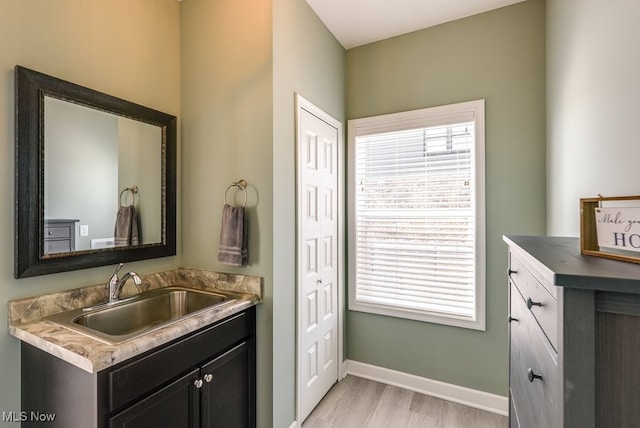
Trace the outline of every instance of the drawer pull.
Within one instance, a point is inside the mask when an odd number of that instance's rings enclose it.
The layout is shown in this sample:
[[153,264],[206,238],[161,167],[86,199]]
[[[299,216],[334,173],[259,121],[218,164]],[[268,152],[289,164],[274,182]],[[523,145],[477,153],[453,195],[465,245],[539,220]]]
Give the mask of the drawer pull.
[[534,382],[535,379],[539,379],[542,380],[542,375],[541,375],[534,373],[533,369],[531,368],[529,368],[527,372],[527,376],[530,383]]
[[515,318],[510,315],[508,317],[508,322],[511,323],[512,321],[516,321],[517,322],[518,320],[519,319]]
[[533,301],[530,297],[528,297],[526,302],[527,308],[531,310],[532,306],[537,306],[541,307],[544,305],[540,302]]
[[194,381],[194,386],[199,389],[200,388],[203,386],[203,381],[200,379],[198,379]]
[[519,273],[516,271],[518,270],[513,270],[509,268],[508,271],[508,275],[515,274]]

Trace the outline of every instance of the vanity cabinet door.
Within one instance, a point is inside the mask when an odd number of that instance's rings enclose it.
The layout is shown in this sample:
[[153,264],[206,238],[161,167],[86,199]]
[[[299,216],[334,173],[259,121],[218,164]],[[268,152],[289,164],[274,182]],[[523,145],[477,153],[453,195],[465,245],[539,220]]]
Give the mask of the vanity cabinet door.
[[161,427],[184,428],[200,428],[199,405],[199,390],[194,384],[200,377],[200,370],[196,369],[109,419],[108,428],[156,428]]
[[[105,377],[111,409],[122,409],[110,417],[106,426],[110,428],[144,428],[148,427],[195,428],[255,428],[255,308],[251,309],[231,317],[212,327],[162,349],[112,369]],[[159,385],[165,385],[156,391]]]
[[202,428],[244,428],[255,427],[255,413],[250,409],[254,409],[255,391],[255,377],[252,373],[253,359],[251,349],[253,345],[253,340],[242,343],[226,352],[205,365],[201,368],[201,375],[204,382],[201,394],[201,404]]
[[[21,363],[22,408],[56,415],[54,426],[64,428],[158,428],[241,427],[254,428],[256,424],[256,373],[255,306],[233,315],[213,325],[97,373],[91,374],[38,348],[22,342]],[[23,426],[36,426],[25,420]]]

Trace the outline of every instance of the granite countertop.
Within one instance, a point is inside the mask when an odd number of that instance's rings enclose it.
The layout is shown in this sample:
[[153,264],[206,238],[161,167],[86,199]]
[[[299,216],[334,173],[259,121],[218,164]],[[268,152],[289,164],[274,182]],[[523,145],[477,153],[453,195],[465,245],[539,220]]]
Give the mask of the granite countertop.
[[213,272],[199,269],[180,268],[175,270],[142,276],[142,284],[137,287],[129,280],[122,290],[121,299],[146,291],[171,286],[178,286],[200,290],[207,290],[229,295],[236,299],[233,302],[206,310],[137,338],[117,344],[108,344],[92,337],[61,326],[45,319],[48,316],[65,311],[95,305],[107,300],[106,284],[96,285],[44,295],[8,301],[9,334],[29,344],[53,355],[90,373],[97,372],[227,317],[262,302],[262,282],[261,277]]

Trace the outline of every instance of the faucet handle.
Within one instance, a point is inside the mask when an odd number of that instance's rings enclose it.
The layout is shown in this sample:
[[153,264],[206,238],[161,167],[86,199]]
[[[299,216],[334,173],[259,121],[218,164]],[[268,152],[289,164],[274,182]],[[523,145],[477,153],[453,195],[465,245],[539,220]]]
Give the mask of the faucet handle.
[[121,270],[124,265],[124,263],[119,263],[119,264],[116,269],[113,275],[111,276],[115,276],[117,277],[118,272]]
[[124,278],[128,277],[132,279],[133,279],[134,282],[136,286],[140,286],[142,284],[142,280],[141,279],[137,273],[132,271],[127,273]]
[[119,279],[118,277],[118,273],[122,268],[124,265],[124,263],[119,263],[115,271],[110,278],[109,283],[109,287],[114,287],[117,283]]

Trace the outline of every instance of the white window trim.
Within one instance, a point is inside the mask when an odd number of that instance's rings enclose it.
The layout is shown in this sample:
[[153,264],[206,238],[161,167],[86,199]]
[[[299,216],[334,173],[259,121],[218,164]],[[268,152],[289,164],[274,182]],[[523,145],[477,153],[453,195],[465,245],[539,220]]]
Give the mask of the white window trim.
[[[348,153],[349,157],[348,170],[348,224],[351,237],[348,246],[349,276],[349,310],[442,324],[484,331],[486,327],[486,267],[485,172],[485,128],[484,99],[467,102],[358,119],[348,120]],[[425,127],[446,124],[468,115],[473,113],[475,120],[475,160],[476,186],[475,190],[476,226],[475,255],[476,266],[475,273],[475,320],[465,320],[443,314],[428,313],[394,308],[356,301],[355,239],[353,239],[355,228],[355,141],[358,136],[396,131],[413,127]]]

